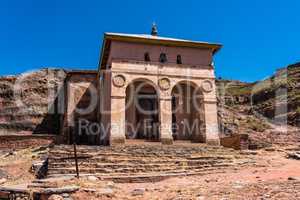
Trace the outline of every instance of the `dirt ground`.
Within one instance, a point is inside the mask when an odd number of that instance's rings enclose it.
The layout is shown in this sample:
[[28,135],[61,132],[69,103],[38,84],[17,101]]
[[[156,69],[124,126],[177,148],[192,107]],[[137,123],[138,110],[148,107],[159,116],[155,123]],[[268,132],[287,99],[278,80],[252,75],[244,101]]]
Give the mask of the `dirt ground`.
[[[201,176],[194,176],[170,178],[159,182],[151,183],[116,183],[98,180],[94,181],[89,181],[85,179],[66,181],[65,185],[75,184],[81,186],[81,189],[71,196],[75,200],[114,199],[143,199],[147,200],[151,199],[177,199],[175,200],[196,199],[200,200],[207,199],[225,200],[238,199],[288,199],[286,200],[300,199],[300,160],[295,160],[286,158],[286,148],[284,149],[275,147],[268,151],[264,150],[255,151],[257,154],[252,158],[255,163],[245,167],[230,169],[224,169],[223,173],[213,174],[209,174]],[[34,159],[35,155],[32,154],[32,150],[20,150],[13,155],[0,159],[0,172],[4,172],[8,175],[6,183],[1,185],[24,184],[28,183],[34,179],[33,175],[29,171],[31,163]]]
[[[6,185],[24,184],[27,183],[31,182],[34,178],[33,174],[29,172],[32,164],[33,158],[33,156],[30,149],[25,149],[25,150],[15,151],[10,156],[6,151],[3,155],[5,156],[0,157],[0,181],[2,178],[2,180],[6,179],[5,184]],[[0,184],[1,186],[1,181]]]
[[[214,199],[218,200],[245,199],[284,199],[289,200],[296,199],[300,199],[300,161],[296,160],[292,160],[285,158],[286,153],[277,151],[271,152],[263,151],[259,151],[255,158],[257,165],[240,169],[229,169],[220,174],[212,174],[201,176],[197,176],[174,178],[169,179],[156,183],[138,183],[114,184],[113,189],[113,194],[100,197],[90,192],[78,192],[72,198],[77,199],[143,199],[147,200],[152,199],[164,199],[169,200],[174,199],[178,200],[193,199]],[[134,191],[144,191],[142,195],[137,195]]]

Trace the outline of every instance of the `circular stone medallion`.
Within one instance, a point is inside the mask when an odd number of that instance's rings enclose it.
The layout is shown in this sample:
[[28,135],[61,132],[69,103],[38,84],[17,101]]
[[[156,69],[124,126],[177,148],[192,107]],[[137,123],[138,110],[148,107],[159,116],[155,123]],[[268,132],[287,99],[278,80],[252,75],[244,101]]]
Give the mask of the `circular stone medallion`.
[[208,80],[204,80],[201,85],[203,91],[209,93],[207,92],[211,92],[213,89],[213,85],[212,81]]
[[118,87],[123,87],[125,84],[126,79],[125,78],[123,75],[115,75],[113,78],[113,84]]
[[159,86],[162,90],[166,90],[170,88],[170,80],[167,78],[163,78],[159,79],[159,83],[158,81]]

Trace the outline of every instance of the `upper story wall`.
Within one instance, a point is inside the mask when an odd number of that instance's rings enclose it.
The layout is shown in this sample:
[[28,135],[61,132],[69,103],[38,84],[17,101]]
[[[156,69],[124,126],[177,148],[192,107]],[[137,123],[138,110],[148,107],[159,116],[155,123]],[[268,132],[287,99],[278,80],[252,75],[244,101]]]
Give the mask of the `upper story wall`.
[[211,49],[199,48],[179,47],[163,46],[147,44],[137,43],[133,43],[116,41],[112,41],[110,51],[108,62],[109,66],[111,64],[112,60],[116,59],[117,60],[125,60],[144,61],[144,56],[146,52],[149,53],[150,58],[151,62],[159,62],[160,54],[165,53],[167,57],[167,63],[171,63],[176,64],[177,59],[177,55],[181,55],[182,63],[183,65],[200,66],[210,66],[212,62],[213,57],[213,53]]

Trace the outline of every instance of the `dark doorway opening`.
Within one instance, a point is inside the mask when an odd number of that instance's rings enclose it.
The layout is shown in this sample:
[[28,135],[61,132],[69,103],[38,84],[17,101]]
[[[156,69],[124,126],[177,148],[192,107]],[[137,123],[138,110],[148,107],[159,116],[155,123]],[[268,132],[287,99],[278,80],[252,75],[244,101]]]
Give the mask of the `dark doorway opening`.
[[188,82],[182,82],[175,85],[172,91],[172,132],[174,140],[190,140],[196,142],[204,142],[205,140],[204,135],[205,129],[203,96],[201,90],[192,84]]
[[129,85],[126,91],[126,139],[142,139],[150,141],[159,141],[160,138],[159,133],[159,127],[158,104],[158,97],[157,93],[155,89],[151,84],[146,81],[136,81]]

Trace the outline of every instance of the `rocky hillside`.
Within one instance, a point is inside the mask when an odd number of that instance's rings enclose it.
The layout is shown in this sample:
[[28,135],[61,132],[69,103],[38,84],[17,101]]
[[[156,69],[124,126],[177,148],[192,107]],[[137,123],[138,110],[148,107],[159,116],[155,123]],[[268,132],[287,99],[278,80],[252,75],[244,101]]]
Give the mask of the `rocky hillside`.
[[61,115],[57,109],[57,94],[60,92],[62,84],[64,80],[65,72],[61,70],[53,69],[44,69],[42,70],[23,74],[16,76],[12,76],[0,77],[0,135],[7,134],[24,134],[33,132],[34,133],[50,133],[57,134],[60,127],[60,120]]
[[253,98],[254,109],[261,114],[266,117],[272,119],[276,123],[285,123],[286,120],[288,124],[295,126],[300,126],[300,63],[296,63],[298,64],[291,65],[286,68],[281,69],[277,71],[275,75],[257,84],[253,88],[254,93]]
[[[223,136],[238,133],[248,133],[251,139],[257,141],[254,143],[277,143],[282,144],[292,142],[300,142],[300,133],[296,127],[300,125],[300,62],[281,69],[276,72],[273,76],[264,80],[253,83],[245,83],[237,81],[221,80],[217,80],[218,95],[219,121]],[[286,132],[285,123],[289,125]]]

